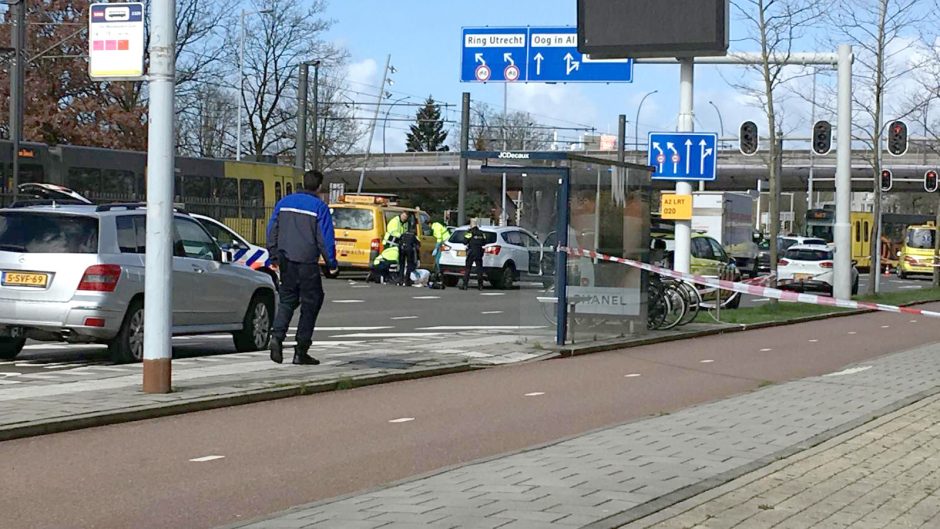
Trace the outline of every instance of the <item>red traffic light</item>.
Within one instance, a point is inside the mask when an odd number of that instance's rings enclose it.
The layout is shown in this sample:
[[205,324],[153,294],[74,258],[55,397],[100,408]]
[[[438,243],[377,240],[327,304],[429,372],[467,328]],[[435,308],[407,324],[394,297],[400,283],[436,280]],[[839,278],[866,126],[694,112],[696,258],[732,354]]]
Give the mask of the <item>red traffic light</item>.
[[927,170],[924,175],[924,187],[926,191],[931,193],[937,191],[938,187],[938,175],[937,171],[931,170]]
[[893,183],[892,173],[889,169],[885,169],[881,171],[881,181],[880,186],[882,191],[886,192],[890,190]]

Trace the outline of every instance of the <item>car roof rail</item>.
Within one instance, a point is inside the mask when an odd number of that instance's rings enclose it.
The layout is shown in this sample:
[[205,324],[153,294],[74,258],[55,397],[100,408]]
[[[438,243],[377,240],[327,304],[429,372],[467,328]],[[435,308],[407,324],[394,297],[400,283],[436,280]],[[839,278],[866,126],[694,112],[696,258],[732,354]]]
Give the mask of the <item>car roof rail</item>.
[[89,204],[80,200],[64,199],[59,200],[57,199],[23,199],[12,203],[8,208],[22,208],[36,206],[54,206],[77,205],[88,206]]
[[[142,209],[146,207],[146,202],[134,202],[132,203],[117,203],[101,204],[96,207],[96,212],[105,212],[120,208],[128,210]],[[184,205],[180,203],[174,203],[174,211],[183,214],[189,214]]]

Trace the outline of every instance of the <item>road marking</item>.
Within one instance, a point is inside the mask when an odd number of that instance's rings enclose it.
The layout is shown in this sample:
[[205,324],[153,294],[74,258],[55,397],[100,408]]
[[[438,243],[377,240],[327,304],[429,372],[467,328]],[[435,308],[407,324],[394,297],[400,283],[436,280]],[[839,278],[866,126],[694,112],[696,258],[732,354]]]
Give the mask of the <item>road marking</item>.
[[848,335],[855,335],[858,333],[854,331],[850,331],[849,330]]
[[638,373],[632,373],[630,374],[624,375],[625,378],[632,378],[639,377],[642,375]]
[[418,300],[425,300],[440,299],[440,296],[413,296],[413,299]]
[[394,327],[388,326],[373,326],[369,327],[355,326],[348,326],[344,327],[316,327],[315,330],[320,331],[364,331],[381,330],[390,329]]
[[811,343],[816,343],[820,340],[816,339],[809,339],[808,341]]
[[702,360],[699,362],[704,364],[708,363],[712,363],[715,361],[711,359],[705,359],[707,360]]
[[490,315],[501,314],[504,312],[502,311],[484,311],[480,313],[484,315]]
[[371,286],[369,285],[355,285],[350,288],[371,288]]
[[332,300],[333,303],[343,303],[347,304],[354,303],[364,303],[364,300],[356,300],[350,299],[348,300]]
[[359,333],[331,336],[331,338],[385,338],[408,337],[422,337],[439,336],[446,333],[434,332],[416,332],[412,333]]
[[10,385],[19,384],[22,382],[20,381],[6,380],[0,379],[0,385]]
[[858,373],[866,371],[874,367],[869,365],[870,366],[863,366],[845,369],[845,370],[824,375],[824,377],[831,377],[849,375]]
[[770,301],[770,298],[756,298],[758,299],[755,299],[752,301],[758,303]]
[[882,325],[881,328],[886,329],[886,328],[890,328],[890,325]]
[[503,296],[506,294],[504,293],[482,293],[479,295],[484,296]]
[[412,417],[404,417],[402,418],[395,419],[387,421],[390,423],[403,423],[413,421],[416,419]]
[[543,392],[533,392],[523,395],[526,397],[531,397],[540,396],[546,394]]
[[418,330],[427,331],[450,331],[473,330],[485,329],[486,330],[532,330],[545,328],[545,326],[492,326],[488,325],[484,326],[476,325],[478,326],[439,326],[418,328]]
[[760,352],[769,352],[773,350],[774,349],[768,348],[762,348],[761,350],[760,348]]
[[915,319],[912,320],[910,320],[910,323],[916,323],[919,321]]
[[920,285],[907,285],[898,287],[900,289],[921,289],[924,287]]
[[224,458],[226,456],[218,455],[211,455],[202,457],[196,458],[195,458],[188,460],[191,462],[205,462]]
[[402,316],[398,317],[394,317],[390,318],[392,320],[404,320],[417,319],[420,317],[416,316]]

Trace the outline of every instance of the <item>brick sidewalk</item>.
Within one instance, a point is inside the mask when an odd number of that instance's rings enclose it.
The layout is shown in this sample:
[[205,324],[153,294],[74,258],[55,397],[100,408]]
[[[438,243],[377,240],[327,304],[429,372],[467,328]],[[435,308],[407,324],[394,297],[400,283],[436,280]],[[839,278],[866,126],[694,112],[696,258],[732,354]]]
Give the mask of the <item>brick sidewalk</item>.
[[625,526],[624,529],[717,529],[744,528],[751,529],[854,528],[858,529],[911,528],[931,529],[940,527],[940,424],[940,396],[933,396],[797,455],[778,462],[647,518]]
[[940,345],[933,345],[873,360],[840,372],[769,387],[732,398],[579,436],[556,444],[445,471],[368,492],[304,506],[261,520],[231,526],[255,529],[268,528],[502,528],[615,528],[642,518],[829,439],[940,391]]

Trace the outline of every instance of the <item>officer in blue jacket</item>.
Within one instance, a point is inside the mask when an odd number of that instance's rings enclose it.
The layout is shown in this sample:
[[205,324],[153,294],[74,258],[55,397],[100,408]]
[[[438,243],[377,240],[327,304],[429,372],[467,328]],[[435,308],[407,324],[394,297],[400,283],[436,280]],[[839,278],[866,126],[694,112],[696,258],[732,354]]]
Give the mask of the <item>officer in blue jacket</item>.
[[336,258],[333,220],[328,206],[317,195],[324,176],[320,171],[309,171],[304,174],[304,189],[282,198],[276,205],[267,229],[268,251],[280,270],[279,304],[274,323],[270,355],[273,362],[279,363],[283,362],[283,343],[295,310],[300,304],[300,313],[293,364],[319,365],[318,360],[308,354],[316,321],[324,300],[324,292],[318,263],[321,256],[329,269],[334,272],[338,267]]

